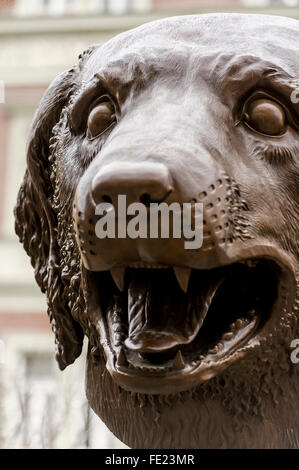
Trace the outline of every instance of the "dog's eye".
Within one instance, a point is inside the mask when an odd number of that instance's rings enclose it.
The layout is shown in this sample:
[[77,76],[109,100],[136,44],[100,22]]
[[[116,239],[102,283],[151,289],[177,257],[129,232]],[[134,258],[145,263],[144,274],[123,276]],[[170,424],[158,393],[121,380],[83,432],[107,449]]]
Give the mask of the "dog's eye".
[[91,110],[88,117],[87,126],[87,137],[91,140],[98,137],[102,134],[114,123],[115,119],[115,110],[113,104],[105,101],[98,104]]
[[250,102],[247,106],[244,116],[244,120],[250,128],[260,133],[271,136],[277,136],[281,135],[285,132],[287,119],[285,111],[283,107],[279,103],[272,100],[263,98],[265,99],[257,99]]

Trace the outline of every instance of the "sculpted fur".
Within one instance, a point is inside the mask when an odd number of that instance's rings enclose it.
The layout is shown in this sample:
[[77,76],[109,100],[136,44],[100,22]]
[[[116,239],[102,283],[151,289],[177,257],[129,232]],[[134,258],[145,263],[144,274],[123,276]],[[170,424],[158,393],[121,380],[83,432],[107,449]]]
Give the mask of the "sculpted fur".
[[[118,36],[101,46],[94,46],[82,54],[77,65],[57,78],[47,90],[36,113],[28,143],[28,165],[15,210],[17,233],[31,259],[39,287],[47,294],[49,315],[56,342],[56,358],[61,369],[74,362],[81,352],[84,335],[88,338],[86,393],[90,405],[117,437],[133,448],[297,448],[299,444],[299,367],[291,359],[291,342],[299,337],[298,316],[298,215],[299,102],[291,98],[298,92],[299,66],[299,29],[297,21],[287,18],[253,15],[217,14],[171,18],[147,24]],[[126,195],[128,203],[141,202],[148,208],[154,203],[203,203],[203,243],[200,249],[186,250],[182,238],[98,238],[95,233],[97,204],[104,202],[116,207],[119,194]]]

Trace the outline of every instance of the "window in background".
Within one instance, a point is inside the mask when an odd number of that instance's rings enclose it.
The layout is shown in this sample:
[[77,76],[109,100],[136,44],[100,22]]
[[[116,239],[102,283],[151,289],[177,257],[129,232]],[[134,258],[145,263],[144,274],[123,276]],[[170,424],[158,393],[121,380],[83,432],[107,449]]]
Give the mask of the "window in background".
[[[46,15],[55,16],[102,13],[121,14],[142,11],[147,11],[151,8],[152,2],[151,0],[16,0],[7,4],[6,13],[10,9],[12,13],[18,16],[41,16]],[[4,13],[3,4],[0,0],[0,7]]]

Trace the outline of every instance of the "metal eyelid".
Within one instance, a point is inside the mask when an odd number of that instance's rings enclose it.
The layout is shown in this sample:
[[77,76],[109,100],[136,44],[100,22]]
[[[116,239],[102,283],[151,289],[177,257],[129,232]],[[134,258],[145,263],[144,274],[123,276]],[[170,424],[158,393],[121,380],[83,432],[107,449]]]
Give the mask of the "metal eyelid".
[[252,132],[261,136],[273,139],[277,139],[281,138],[285,136],[287,132],[287,126],[284,132],[280,134],[276,135],[271,135],[265,134],[256,130],[257,129],[252,128],[247,121],[243,120],[244,125]]
[[[96,100],[92,102],[88,109],[88,114],[98,105],[105,102],[109,101],[109,102],[113,102],[112,103],[115,108],[115,104],[114,102],[109,95],[105,94],[106,95],[102,95],[96,99]],[[108,100],[106,101],[104,98],[108,98]]]
[[[91,137],[90,138],[87,134],[88,130],[87,128],[86,137],[88,141],[92,141],[100,137],[108,131],[117,121],[117,115],[116,110],[117,112],[117,107],[115,102],[111,96],[107,94],[104,94],[99,97],[90,105],[88,110],[88,114],[98,105],[105,102],[109,101],[113,105],[115,113],[111,116],[113,120],[114,119],[108,127],[103,131],[95,136]],[[107,98],[107,101],[104,99]]]
[[108,131],[117,121],[113,121],[106,129],[99,134],[93,137],[89,137],[86,132],[86,137],[88,141],[92,141],[99,138],[100,137]]

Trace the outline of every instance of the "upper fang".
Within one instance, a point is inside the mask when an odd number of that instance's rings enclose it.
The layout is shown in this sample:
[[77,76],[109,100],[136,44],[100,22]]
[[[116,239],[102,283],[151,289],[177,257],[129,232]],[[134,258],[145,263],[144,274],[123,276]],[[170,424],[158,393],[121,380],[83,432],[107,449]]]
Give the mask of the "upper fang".
[[191,268],[186,268],[174,267],[174,272],[177,280],[182,290],[186,293],[188,289],[188,286],[190,278],[191,272]]
[[125,272],[125,268],[123,267],[118,267],[111,269],[111,275],[115,283],[120,291],[123,292],[124,288]]

